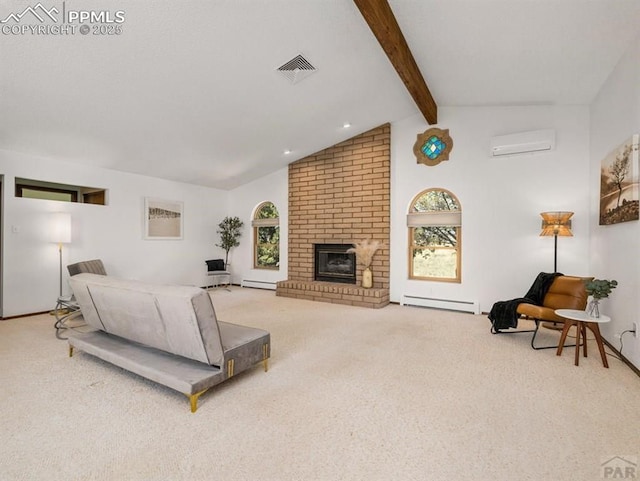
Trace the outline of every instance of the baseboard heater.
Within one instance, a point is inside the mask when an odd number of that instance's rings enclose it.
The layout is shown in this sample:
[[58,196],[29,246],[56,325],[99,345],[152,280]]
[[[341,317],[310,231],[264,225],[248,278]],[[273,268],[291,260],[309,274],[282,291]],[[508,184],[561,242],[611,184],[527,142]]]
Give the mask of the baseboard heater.
[[478,315],[480,312],[479,301],[467,301],[444,299],[403,295],[401,301],[401,305],[425,307],[457,311],[468,312]]
[[241,285],[242,287],[255,288],[272,290],[276,290],[276,282],[263,281],[251,280],[243,279]]

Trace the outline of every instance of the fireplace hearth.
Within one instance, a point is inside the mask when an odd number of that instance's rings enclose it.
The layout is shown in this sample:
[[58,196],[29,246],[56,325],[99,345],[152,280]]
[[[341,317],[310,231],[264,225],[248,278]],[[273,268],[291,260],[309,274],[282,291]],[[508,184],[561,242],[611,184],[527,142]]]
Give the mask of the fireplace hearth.
[[314,280],[318,281],[333,282],[352,284],[356,284],[356,261],[355,254],[346,252],[353,246],[349,244],[314,244]]

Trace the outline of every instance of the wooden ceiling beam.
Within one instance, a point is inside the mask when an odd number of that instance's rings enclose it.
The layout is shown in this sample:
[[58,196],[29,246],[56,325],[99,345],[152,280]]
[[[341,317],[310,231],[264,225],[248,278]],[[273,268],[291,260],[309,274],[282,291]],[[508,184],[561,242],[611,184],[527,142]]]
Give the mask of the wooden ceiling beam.
[[428,124],[437,124],[437,106],[411,52],[387,0],[353,0],[356,5],[411,95]]

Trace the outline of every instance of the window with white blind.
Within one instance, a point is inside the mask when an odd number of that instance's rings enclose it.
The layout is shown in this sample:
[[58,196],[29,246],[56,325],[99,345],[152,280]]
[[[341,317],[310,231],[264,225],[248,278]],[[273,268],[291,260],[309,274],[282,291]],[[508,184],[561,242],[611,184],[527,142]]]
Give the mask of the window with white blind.
[[252,225],[254,233],[254,268],[263,269],[279,269],[279,215],[277,209],[273,203],[269,202],[264,202],[257,207],[252,221]]
[[407,218],[407,225],[409,229],[409,275],[410,279],[452,282],[461,282],[461,227],[462,213],[460,203],[454,194],[444,189],[434,189],[426,190],[418,194],[412,202]]

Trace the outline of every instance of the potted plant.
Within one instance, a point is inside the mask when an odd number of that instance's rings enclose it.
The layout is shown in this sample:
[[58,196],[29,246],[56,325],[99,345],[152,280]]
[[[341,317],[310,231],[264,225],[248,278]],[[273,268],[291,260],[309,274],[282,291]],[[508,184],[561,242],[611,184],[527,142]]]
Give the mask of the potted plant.
[[616,280],[593,279],[589,281],[585,281],[585,289],[588,295],[592,297],[587,309],[588,314],[593,317],[599,318],[599,303],[600,299],[607,298],[613,289],[617,287],[618,283]]
[[353,243],[353,247],[347,250],[348,253],[355,253],[357,263],[363,266],[362,285],[363,288],[371,288],[373,284],[372,277],[372,273],[370,268],[373,257],[377,250],[381,248],[383,244],[379,241],[375,240],[369,240],[365,239],[360,242]]
[[239,239],[241,236],[241,230],[243,226],[243,222],[237,217],[225,217],[218,225],[217,233],[220,235],[220,243],[215,245],[225,250],[225,269],[227,269],[229,252],[233,247],[239,246]]

